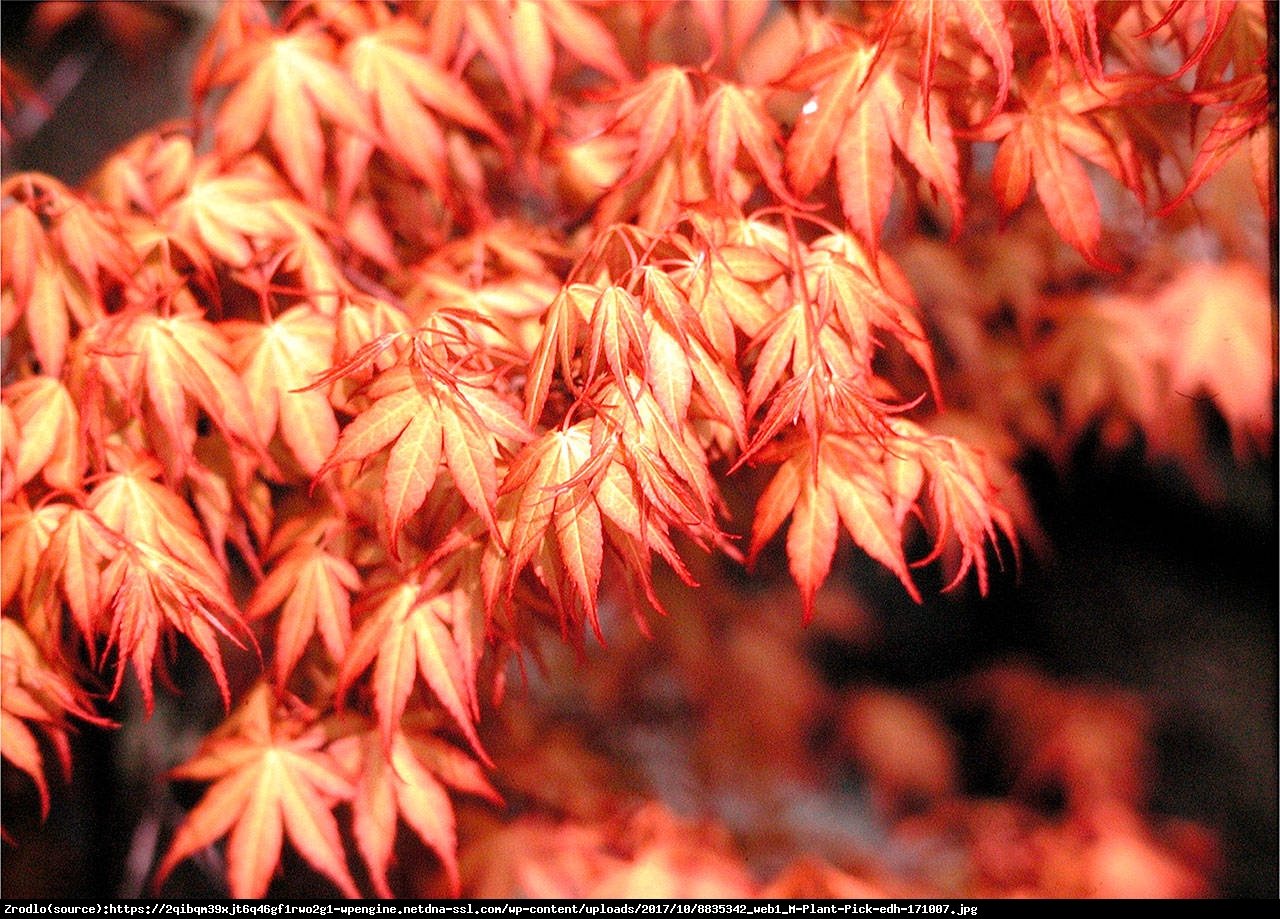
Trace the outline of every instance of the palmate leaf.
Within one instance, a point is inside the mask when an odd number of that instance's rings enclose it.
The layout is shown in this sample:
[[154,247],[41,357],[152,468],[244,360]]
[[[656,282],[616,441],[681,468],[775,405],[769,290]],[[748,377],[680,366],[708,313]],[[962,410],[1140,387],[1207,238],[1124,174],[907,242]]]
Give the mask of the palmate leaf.
[[330,752],[356,779],[351,807],[354,836],[378,897],[392,897],[386,874],[393,856],[397,825],[402,819],[439,858],[455,896],[460,890],[454,810],[445,788],[472,794],[496,802],[501,800],[488,783],[479,765],[462,751],[431,734],[399,726],[387,745],[376,725],[363,732],[343,737],[331,744]]
[[544,540],[553,538],[590,622],[597,624],[596,605],[604,553],[602,518],[586,478],[593,455],[589,422],[581,422],[568,430],[548,432],[514,459],[503,485],[503,492],[514,492],[518,500],[506,502],[506,508],[515,503],[510,530],[509,588],[541,547]]
[[789,515],[793,518],[787,536],[787,551],[792,573],[800,589],[807,617],[812,613],[814,596],[827,576],[836,546],[837,520],[865,552],[895,574],[915,601],[921,601],[903,550],[903,525],[912,508],[920,504],[922,486],[929,481],[934,547],[925,563],[942,554],[952,544],[961,554],[950,587],[960,582],[971,569],[976,572],[980,592],[987,593],[989,578],[987,545],[997,545],[1001,534],[1013,540],[1012,520],[999,502],[979,455],[953,438],[929,434],[906,420],[894,419],[886,432],[876,435],[822,434],[815,459],[808,439],[773,448],[786,457],[757,504],[748,557],[752,561]]
[[17,447],[12,480],[6,484],[6,488],[19,488],[39,473],[51,487],[70,492],[79,490],[86,459],[80,432],[80,415],[72,395],[59,379],[47,376],[34,376],[5,387],[3,393],[4,402],[12,411],[18,434],[11,446]]
[[335,318],[305,305],[291,308],[268,324],[242,322],[224,323],[219,329],[231,339],[230,361],[239,369],[246,391],[253,393],[252,409],[257,437],[262,444],[268,444],[278,429],[303,471],[313,475],[317,473],[336,445],[338,437],[338,425],[329,401],[322,392],[307,388],[315,378],[330,366],[336,342]]
[[[33,597],[39,566],[54,533],[71,509],[69,504],[57,502],[42,503],[33,508],[20,491],[16,500],[4,503],[0,526],[3,538],[0,542],[0,603],[6,609],[17,600],[15,611],[25,612],[33,608]],[[43,633],[34,636],[44,645],[56,642],[60,635]]]
[[[295,233],[284,216],[284,207],[289,191],[282,178],[268,169],[242,169],[235,171],[219,168],[216,162],[207,159],[196,166],[184,191],[176,195],[160,215],[159,221],[184,251],[211,274],[213,259],[235,268],[246,268],[258,253],[271,250],[294,237]],[[250,160],[248,165],[261,165]]]
[[227,637],[238,643],[247,630],[232,598],[226,575],[211,553],[187,504],[170,490],[148,477],[159,471],[153,463],[105,477],[89,495],[87,506],[115,539],[114,554],[106,558],[98,590],[105,606],[109,646],[116,649],[118,658],[114,689],[119,691],[126,662],[132,662],[150,712],[152,704],[152,665],[161,637],[173,630],[189,638],[209,665],[228,704],[231,696],[222,665],[218,636]]
[[460,39],[480,51],[493,67],[510,96],[523,107],[526,103],[536,117],[547,118],[552,114],[547,102],[559,62],[555,46],[560,45],[578,60],[618,83],[629,82],[630,74],[611,32],[577,0],[498,0],[492,3],[470,4],[438,4],[428,23],[433,48],[444,49],[443,54],[451,54]]
[[747,154],[767,186],[779,200],[795,204],[796,200],[787,188],[782,176],[782,162],[778,147],[778,128],[767,113],[758,94],[751,90],[731,83],[722,83],[707,96],[701,115],[706,147],[706,156],[715,196],[720,201],[730,201],[729,184],[740,148]]
[[262,449],[248,395],[239,376],[230,368],[228,342],[192,303],[165,316],[136,309],[104,320],[89,331],[93,371],[126,405],[137,405],[144,396],[160,431],[149,433],[159,441],[157,452],[183,461],[190,459],[195,427],[188,413],[191,398],[225,434],[228,442],[261,457]]
[[420,507],[434,483],[442,456],[456,487],[471,508],[496,532],[493,513],[499,482],[496,460],[502,445],[525,442],[532,435],[515,408],[478,380],[472,385],[459,377],[438,383],[426,370],[400,365],[380,374],[367,389],[373,403],[342,431],[335,448],[317,474],[322,474],[344,463],[364,460],[393,443],[382,487],[382,501],[388,534],[388,544],[398,556],[399,535],[407,519]]
[[793,517],[787,537],[787,552],[792,574],[801,591],[806,620],[812,615],[814,595],[827,577],[836,546],[840,522],[860,547],[896,574],[914,600],[920,599],[902,549],[902,522],[893,512],[894,495],[876,460],[879,448],[874,439],[825,434],[821,439],[816,460],[807,442],[796,444],[757,503],[748,558],[752,561],[789,515]]
[[194,757],[170,773],[175,778],[214,783],[180,826],[152,882],[157,890],[176,865],[227,834],[227,876],[233,898],[259,898],[265,895],[279,859],[285,834],[308,863],[335,883],[346,897],[360,896],[347,867],[339,829],[331,810],[337,802],[350,799],[355,789],[323,745],[326,734],[296,714],[280,711],[268,685],[259,684],[224,724],[204,741]]
[[229,164],[254,148],[265,135],[293,185],[310,201],[320,201],[327,147],[321,124],[321,114],[329,122],[345,130],[364,137],[375,137],[375,125],[347,75],[335,62],[337,51],[334,41],[322,32],[301,30],[282,35],[262,30],[247,35],[243,43],[228,52],[210,73],[209,86],[233,84],[215,119],[216,146],[222,159]]
[[259,585],[245,611],[245,618],[251,621],[266,615],[277,608],[281,610],[274,658],[277,684],[282,689],[314,634],[318,633],[331,658],[338,662],[346,654],[351,638],[350,605],[351,594],[361,586],[360,574],[350,562],[319,547],[302,543],[283,555]]
[[337,693],[341,698],[363,672],[373,665],[372,686],[374,705],[383,742],[389,746],[419,674],[483,761],[488,762],[475,728],[479,710],[471,658],[470,636],[473,598],[458,588],[436,592],[422,584],[410,582],[388,589],[365,600],[368,614],[356,632],[339,671]]
[[[381,145],[442,197],[449,197],[446,140],[438,119],[442,116],[464,127],[484,133],[500,148],[507,147],[507,139],[464,81],[431,59],[428,53],[430,35],[420,26],[408,18],[397,18],[364,32],[345,46],[342,56],[358,89],[365,95],[380,131]],[[353,175],[364,170],[373,143],[359,136],[341,164],[344,171]]]
[[1108,269],[1097,253],[1101,232],[1101,212],[1093,186],[1081,159],[1103,168],[1144,202],[1146,173],[1155,169],[1135,141],[1137,129],[1129,130],[1123,120],[1125,107],[1137,104],[1152,91],[1154,80],[1143,76],[1120,74],[1113,78],[1088,82],[1078,74],[1055,74],[1044,61],[1031,76],[1023,96],[1026,111],[999,115],[975,134],[985,140],[1000,140],[993,167],[992,182],[997,202],[1006,215],[1021,205],[1034,179],[1036,191],[1055,230],[1093,265]]
[[7,335],[23,316],[30,346],[43,372],[56,377],[62,370],[74,326],[87,327],[104,315],[104,281],[117,284],[128,280],[138,260],[123,240],[114,217],[48,176],[24,172],[6,181],[0,190],[5,204],[0,222],[0,242],[6,255],[0,267],[0,287],[3,309],[0,328]]
[[1264,210],[1269,211],[1275,180],[1271,163],[1271,144],[1268,83],[1264,72],[1246,74],[1228,85],[1198,94],[1209,106],[1225,102],[1223,111],[1205,133],[1190,169],[1184,189],[1159,210],[1162,215],[1170,214],[1219,171],[1232,156],[1246,145],[1253,162],[1254,183]]
[[951,212],[953,233],[958,233],[963,217],[963,197],[958,169],[958,153],[950,125],[935,95],[924,96],[905,75],[909,62],[900,50],[883,51],[848,34],[841,43],[815,53],[798,62],[782,83],[788,88],[813,93],[788,140],[786,152],[787,173],[797,194],[807,196],[827,173],[834,159],[841,207],[854,232],[875,251],[882,225],[887,215],[893,188],[892,148],[896,148],[946,202]]
[[0,756],[30,777],[36,785],[40,797],[42,817],[48,815],[50,800],[44,769],[44,759],[35,731],[44,734],[52,743],[64,775],[69,776],[71,764],[67,717],[72,715],[100,726],[109,724],[94,715],[83,691],[63,669],[43,655],[27,631],[14,619],[7,616],[0,620],[0,728]]
[[[923,39],[924,53],[920,63],[920,80],[922,97],[927,99],[933,88],[933,76],[951,33],[959,29],[948,29],[953,23],[962,24],[971,39],[991,61],[997,76],[996,95],[988,110],[988,118],[1002,111],[1008,95],[1014,67],[1013,45],[1001,0],[921,0],[914,3],[900,5],[903,32],[911,37],[919,36]],[[926,130],[931,129],[930,108],[925,108]]]

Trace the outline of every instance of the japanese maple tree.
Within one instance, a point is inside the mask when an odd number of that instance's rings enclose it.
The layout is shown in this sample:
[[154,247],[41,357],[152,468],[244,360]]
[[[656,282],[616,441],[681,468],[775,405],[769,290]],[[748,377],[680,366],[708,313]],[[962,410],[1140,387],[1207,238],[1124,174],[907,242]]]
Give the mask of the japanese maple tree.
[[[1270,450],[1275,379],[1269,282],[1246,252],[1159,268],[1171,227],[1187,225],[1218,172],[1248,162],[1264,213],[1274,205],[1274,143],[1263,3],[1211,0],[1025,2],[953,0],[836,4],[717,0],[607,4],[566,0],[225,3],[195,65],[190,123],[164,125],[130,142],[78,189],[36,172],[6,175],[3,186],[3,758],[34,782],[47,812],[51,772],[71,772],[70,733],[111,728],[102,706],[140,688],[141,717],[197,677],[169,665],[189,645],[214,680],[226,717],[170,775],[204,789],[153,869],[157,888],[180,863],[224,839],[226,888],[237,898],[266,895],[287,844],[343,895],[402,893],[387,874],[410,831],[434,854],[450,893],[489,889],[460,870],[456,801],[500,802],[484,717],[548,644],[608,643],[622,616],[649,628],[675,579],[695,587],[711,553],[748,567],[777,547],[799,591],[795,629],[811,618],[842,542],[858,547],[919,601],[921,569],[937,567],[948,590],[1010,576],[1037,530],[1010,466],[1024,450],[1065,459],[1093,431],[1111,448],[1139,436],[1150,454],[1182,461],[1207,498],[1215,484],[1201,464],[1205,420],[1186,396],[1205,397],[1243,462]],[[1073,272],[1103,280],[1055,300],[1016,288]],[[1016,242],[1011,225],[1039,227],[1039,255],[1023,259]]]

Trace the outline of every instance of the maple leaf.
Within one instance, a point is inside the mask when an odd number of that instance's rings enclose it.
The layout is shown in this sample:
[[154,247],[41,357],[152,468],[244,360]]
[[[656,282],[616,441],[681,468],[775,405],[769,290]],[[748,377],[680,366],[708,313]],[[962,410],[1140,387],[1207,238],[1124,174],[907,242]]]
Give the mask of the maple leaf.
[[319,547],[301,543],[279,557],[271,572],[259,585],[245,610],[245,618],[252,621],[277,608],[281,608],[275,656],[277,686],[283,687],[314,633],[318,632],[332,660],[342,660],[351,638],[350,597],[361,585],[359,574],[350,562]]
[[797,203],[783,182],[781,158],[777,149],[778,131],[776,123],[769,117],[757,92],[725,82],[718,85],[705,100],[701,117],[706,145],[706,155],[714,193],[720,201],[730,200],[729,185],[740,146],[751,159],[765,184],[779,200],[792,204]]
[[256,423],[244,385],[229,364],[228,343],[193,304],[165,316],[136,311],[107,319],[89,331],[95,369],[107,386],[129,405],[145,393],[162,437],[162,453],[189,460],[195,431],[188,414],[190,395],[228,439],[255,453],[262,454]]
[[218,153],[225,163],[231,163],[255,147],[265,133],[292,183],[308,201],[320,201],[327,145],[320,121],[321,114],[337,127],[362,137],[378,136],[371,118],[346,73],[335,64],[337,50],[332,38],[320,32],[300,29],[283,35],[259,30],[247,35],[243,43],[228,52],[209,77],[209,87],[234,84],[218,110],[214,124]]
[[[949,25],[954,22],[961,22],[972,39],[990,59],[996,71],[997,79],[996,95],[988,111],[988,119],[1003,110],[1008,94],[1014,67],[1013,44],[1000,0],[923,0],[923,2],[899,5],[905,33],[923,32],[924,54],[920,63],[920,82],[922,99],[927,99],[933,87],[933,75],[949,37]],[[931,107],[925,107],[926,131],[931,129]]]
[[91,663],[97,660],[96,636],[109,632],[109,621],[106,617],[109,596],[104,594],[102,569],[105,560],[116,554],[119,538],[91,511],[72,507],[66,512],[41,556],[32,593],[28,600],[27,612],[31,622],[39,615],[47,624],[43,630],[50,637],[60,635],[61,606],[64,602],[84,641]]
[[[355,84],[368,100],[368,108],[373,111],[387,151],[403,162],[443,199],[449,198],[445,136],[436,116],[444,116],[463,126],[484,133],[501,149],[507,146],[506,138],[464,81],[435,63],[427,53],[430,35],[410,19],[396,18],[381,26],[364,32],[344,47],[343,56]],[[342,168],[353,173],[363,172],[369,143],[357,137],[358,146],[342,161]]]
[[958,154],[950,125],[936,96],[922,97],[922,93],[909,88],[901,52],[881,52],[850,34],[839,44],[815,53],[798,62],[783,82],[786,87],[814,94],[804,108],[787,142],[786,163],[792,186],[801,197],[809,194],[828,171],[834,158],[841,206],[852,229],[875,251],[894,187],[892,153],[894,146],[950,206],[953,234],[958,234],[963,215],[963,199],[958,169]]
[[[0,530],[4,538],[0,542],[0,606],[7,608],[15,599],[19,601],[19,609],[25,612],[33,608],[32,600],[39,567],[53,534],[71,509],[70,505],[57,502],[42,503],[32,509],[24,493],[19,493],[16,501],[5,502],[0,520]],[[39,638],[43,641],[54,636],[40,633]]]
[[959,584],[971,569],[975,571],[980,593],[986,595],[989,582],[987,543],[999,550],[999,538],[1002,533],[1017,552],[1018,546],[1011,517],[1000,503],[982,457],[977,451],[953,437],[931,434],[904,419],[894,419],[892,425],[898,434],[886,444],[883,460],[891,486],[897,487],[891,494],[897,519],[900,525],[916,492],[927,477],[932,502],[934,550],[926,561],[941,554],[950,546],[958,546],[961,555],[953,578],[944,589],[949,590]]
[[87,186],[95,198],[117,214],[130,214],[136,211],[153,218],[187,190],[197,165],[197,157],[190,130],[183,124],[165,126],[143,134],[126,145],[108,159],[88,180]]
[[[422,504],[434,484],[442,456],[459,491],[467,502],[496,533],[493,509],[497,497],[498,475],[495,459],[501,443],[521,443],[532,435],[514,408],[480,380],[469,383],[459,376],[437,382],[427,370],[401,365],[378,375],[366,391],[373,403],[343,430],[333,451],[317,474],[322,474],[343,463],[363,460],[391,444],[381,495],[390,548],[396,554],[403,524]],[[340,367],[333,373],[344,374],[348,368]]]
[[4,297],[0,327],[7,334],[23,315],[30,344],[44,372],[55,377],[61,372],[71,335],[72,320],[83,329],[104,315],[102,276],[119,283],[127,280],[136,266],[135,256],[123,243],[111,217],[52,178],[32,173],[22,173],[7,179],[0,191],[5,203],[0,223],[0,242],[6,255],[0,268],[0,296]]
[[575,0],[499,0],[493,3],[464,4],[456,12],[446,3],[436,7],[429,27],[438,32],[434,42],[452,44],[462,33],[483,54],[497,72],[510,97],[523,106],[525,102],[539,118],[547,118],[552,111],[547,102],[557,66],[555,47],[557,43],[582,62],[619,83],[629,82],[630,74],[611,32]]
[[285,188],[270,176],[249,171],[231,172],[221,171],[215,161],[207,160],[195,167],[185,191],[175,197],[160,215],[160,221],[172,234],[182,248],[199,262],[209,262],[206,253],[234,268],[247,267],[258,252],[272,248],[293,237],[290,226],[283,216],[277,203],[283,199]]
[[116,649],[118,658],[113,693],[119,691],[126,663],[131,662],[143,691],[148,713],[153,705],[151,668],[160,638],[171,630],[187,636],[208,663],[226,702],[231,698],[217,641],[219,634],[238,643],[231,629],[248,634],[232,598],[225,574],[214,559],[188,506],[175,494],[147,477],[158,471],[154,464],[106,477],[90,493],[87,505],[102,525],[100,536],[114,545],[95,588],[108,622],[108,647]]
[[918,603],[921,598],[912,580],[902,548],[902,520],[894,511],[896,498],[878,460],[881,448],[872,440],[825,433],[820,440],[816,458],[807,444],[795,446],[759,499],[753,524],[748,559],[750,564],[788,516],[793,516],[787,537],[787,552],[792,574],[801,591],[806,621],[812,616],[814,596],[828,574],[835,550],[840,523],[869,555],[891,569]]
[[435,852],[443,866],[453,895],[460,891],[454,811],[445,786],[500,802],[475,761],[453,746],[428,733],[398,728],[387,745],[376,726],[371,730],[341,738],[332,744],[329,752],[357,778],[351,806],[354,835],[378,897],[392,897],[386,874],[393,854],[398,819],[403,819],[429,848]]
[[227,834],[227,876],[233,898],[259,898],[265,895],[279,859],[285,834],[308,863],[336,884],[346,897],[359,895],[346,863],[340,833],[331,809],[339,801],[349,800],[355,789],[324,747],[325,732],[294,713],[280,711],[268,685],[259,683],[216,732],[207,738],[193,757],[170,773],[173,778],[214,782],[179,827],[152,881],[157,890],[176,865]]
[[99,725],[109,724],[93,714],[83,692],[75,682],[42,655],[32,638],[16,620],[6,616],[0,620],[0,756],[33,779],[40,796],[42,817],[47,817],[50,803],[49,791],[44,772],[44,758],[32,726],[49,738],[65,777],[70,777],[71,755],[66,716],[71,715]]
[[474,683],[474,670],[468,662],[472,653],[469,643],[472,598],[459,588],[434,593],[422,584],[408,582],[366,598],[361,605],[369,611],[354,636],[339,673],[337,695],[344,695],[358,676],[374,664],[372,682],[377,718],[384,743],[389,746],[419,674],[483,761],[488,762],[475,729],[479,706]]
[[1131,137],[1139,132],[1125,130],[1124,111],[1152,88],[1151,79],[1128,74],[1084,84],[1057,76],[1044,61],[1032,75],[1022,95],[1026,111],[1001,114],[975,133],[983,140],[1001,140],[993,165],[992,182],[997,202],[1006,215],[1021,205],[1033,181],[1051,225],[1094,266],[1109,268],[1096,253],[1101,234],[1101,213],[1091,180],[1078,159],[1088,160],[1110,173],[1143,201],[1145,197],[1143,161]]
[[587,614],[588,619],[598,631],[596,601],[604,555],[604,542],[601,513],[593,495],[590,482],[582,480],[593,457],[590,422],[581,422],[567,430],[549,432],[527,447],[513,460],[502,488],[504,492],[518,491],[518,500],[513,513],[509,538],[511,585],[545,539],[554,534],[556,547]]
[[1161,371],[1167,341],[1160,327],[1159,315],[1147,305],[1128,296],[1092,297],[1058,305],[1061,318],[1035,348],[1029,361],[1035,378],[1053,386],[1060,406],[1057,451],[1061,456],[1095,423],[1100,423],[1104,443],[1115,448],[1123,444],[1135,422],[1158,451],[1172,439]]
[[615,180],[613,190],[599,203],[595,216],[596,226],[601,228],[620,221],[638,210],[636,225],[654,229],[666,226],[678,212],[678,202],[701,200],[706,197],[701,178],[692,150],[698,118],[694,89],[686,70],[673,64],[655,68],[643,81],[627,86],[620,92],[609,134],[635,141],[625,173]]
[[5,387],[3,393],[5,403],[11,410],[18,430],[17,445],[11,488],[23,486],[39,472],[51,487],[72,493],[79,489],[85,463],[83,444],[80,434],[80,416],[74,399],[63,383],[55,377],[34,376]]
[[1205,134],[1192,164],[1183,190],[1161,208],[1159,212],[1162,216],[1170,214],[1216,173],[1243,146],[1247,146],[1254,161],[1254,180],[1263,208],[1269,210],[1274,183],[1270,161],[1270,98],[1266,76],[1262,73],[1252,73],[1240,77],[1231,84],[1193,95],[1207,105],[1225,104],[1222,112]]
[[1223,265],[1187,265],[1168,282],[1153,306],[1167,337],[1165,354],[1169,369],[1169,384],[1174,394],[1207,393],[1226,419],[1237,456],[1245,457],[1250,447],[1263,453],[1272,440],[1274,406],[1275,367],[1273,357],[1274,331],[1270,298],[1263,278],[1251,265],[1236,262]]
[[329,401],[323,393],[306,387],[330,366],[336,342],[335,319],[307,305],[300,305],[289,309],[269,323],[227,322],[219,328],[231,340],[230,361],[240,369],[245,390],[254,394],[251,406],[258,440],[266,445],[278,429],[304,472],[315,476],[338,441],[338,425]]

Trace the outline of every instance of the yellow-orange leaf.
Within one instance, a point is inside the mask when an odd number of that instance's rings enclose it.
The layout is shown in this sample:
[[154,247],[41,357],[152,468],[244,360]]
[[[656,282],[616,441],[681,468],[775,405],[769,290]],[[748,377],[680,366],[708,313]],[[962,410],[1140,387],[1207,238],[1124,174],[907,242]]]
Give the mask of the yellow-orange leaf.
[[383,596],[356,633],[339,675],[339,693],[344,692],[372,663],[375,705],[384,743],[389,745],[419,674],[477,752],[487,762],[475,728],[475,690],[466,677],[470,671],[465,660],[472,650],[459,644],[456,623],[470,614],[470,598],[460,590],[432,594],[418,584],[408,583],[393,588]]
[[154,883],[158,887],[177,864],[229,833],[227,860],[231,896],[238,898],[259,898],[265,895],[279,859],[285,834],[308,863],[335,883],[347,898],[360,895],[346,865],[340,833],[331,810],[337,802],[352,798],[353,788],[329,754],[321,749],[324,734],[278,716],[271,689],[259,683],[225,725],[207,739],[192,759],[172,772],[175,777],[214,783],[182,823],[157,871]]

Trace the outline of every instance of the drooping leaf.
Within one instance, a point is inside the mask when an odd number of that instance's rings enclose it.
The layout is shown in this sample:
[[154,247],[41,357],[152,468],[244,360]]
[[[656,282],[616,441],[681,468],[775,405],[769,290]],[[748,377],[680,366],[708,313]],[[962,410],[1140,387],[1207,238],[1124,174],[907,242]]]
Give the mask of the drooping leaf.
[[359,574],[348,560],[304,543],[279,559],[268,576],[258,587],[245,610],[246,619],[252,621],[279,607],[280,611],[275,658],[277,684],[283,687],[313,635],[318,634],[333,661],[341,661],[347,650],[351,638],[350,597],[361,585]]
[[396,729],[419,674],[477,753],[488,762],[474,727],[477,715],[475,687],[468,676],[472,669],[465,663],[472,650],[459,642],[460,632],[468,628],[472,601],[459,589],[433,594],[420,584],[408,583],[393,588],[378,599],[357,631],[342,664],[338,679],[339,695],[343,694],[360,674],[373,665],[372,683],[376,712],[384,744],[390,746]]
[[352,803],[354,835],[378,896],[392,897],[386,874],[393,856],[398,821],[402,819],[439,858],[454,894],[460,888],[454,811],[445,787],[497,800],[476,763],[460,750],[430,734],[398,727],[389,744],[384,743],[376,726],[371,730],[338,739],[330,748],[333,755],[358,777]]
[[0,698],[0,756],[32,779],[40,795],[42,818],[48,815],[50,799],[44,768],[44,759],[35,731],[47,737],[53,746],[64,776],[69,777],[71,766],[68,715],[106,726],[106,722],[93,714],[84,693],[71,677],[43,655],[31,637],[15,619],[5,616],[0,622],[0,682],[4,686]]
[[953,234],[958,233],[963,215],[963,198],[958,170],[958,154],[949,122],[936,95],[922,95],[903,74],[907,64],[891,53],[879,54],[875,47],[849,37],[845,42],[816,53],[799,62],[785,80],[787,87],[812,93],[787,143],[787,172],[797,193],[807,196],[827,172],[834,158],[842,210],[853,229],[874,251],[877,247],[893,189],[889,141],[949,205]]
[[253,394],[251,405],[258,441],[267,445],[278,429],[303,471],[315,475],[338,442],[338,425],[329,401],[322,392],[306,388],[330,365],[335,345],[335,323],[333,318],[306,306],[298,306],[288,310],[269,324],[245,323],[225,324],[221,329],[232,341],[230,360],[239,370],[246,391]]

